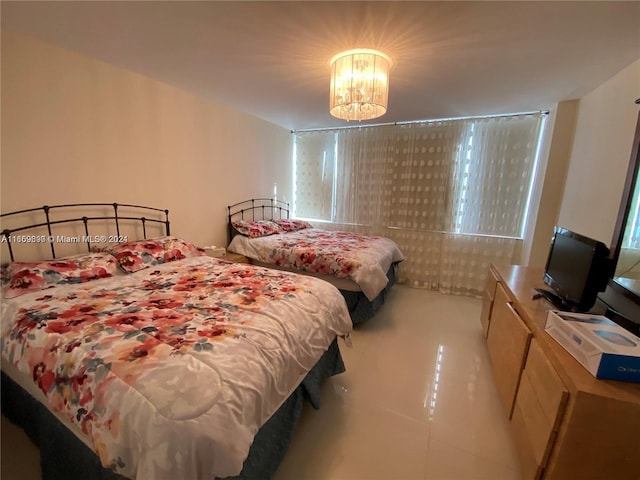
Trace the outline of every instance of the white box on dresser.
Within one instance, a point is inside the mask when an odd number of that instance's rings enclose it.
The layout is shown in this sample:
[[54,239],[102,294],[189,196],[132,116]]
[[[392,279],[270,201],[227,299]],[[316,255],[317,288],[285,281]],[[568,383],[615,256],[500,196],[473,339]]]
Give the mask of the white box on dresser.
[[640,339],[606,317],[599,315],[584,314],[556,311],[550,310],[547,315],[545,331],[561,345],[593,375],[598,378],[635,382],[640,382]]

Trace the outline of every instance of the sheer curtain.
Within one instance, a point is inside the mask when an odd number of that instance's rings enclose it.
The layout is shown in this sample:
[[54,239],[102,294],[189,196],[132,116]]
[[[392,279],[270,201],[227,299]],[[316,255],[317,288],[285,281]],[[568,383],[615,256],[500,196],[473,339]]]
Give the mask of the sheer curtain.
[[296,134],[295,144],[294,203],[293,208],[296,216],[331,221],[333,208],[335,156],[335,131],[316,131]]
[[453,231],[460,233],[466,233],[518,237],[522,236],[522,226],[526,210],[541,124],[541,114],[517,117],[504,117],[467,120],[461,139],[462,149],[456,160],[452,189],[456,208]]
[[[393,239],[407,256],[398,273],[398,281],[415,287],[433,289],[447,293],[477,296],[483,292],[489,263],[511,263],[521,240],[532,180],[542,114],[505,117],[459,119],[320,131],[296,134],[296,215],[313,220],[326,220],[320,227],[387,236]],[[330,183],[325,177],[328,171],[334,173],[331,194],[322,189]],[[332,167],[326,166],[329,158],[333,163]]]
[[334,223],[347,227],[351,230],[371,234],[385,235],[389,222],[392,193],[388,187],[388,178],[392,160],[393,142],[392,127],[382,126],[343,130],[337,133],[337,150],[338,154],[337,171],[337,182]]
[[398,281],[417,287],[439,290],[441,285],[442,264],[445,241],[444,233],[450,231],[452,224],[452,185],[455,160],[459,154],[461,146],[460,141],[465,122],[433,122],[404,124],[395,129],[392,177],[389,182],[392,192],[390,231],[390,236],[399,246],[406,256],[406,260],[398,271]]
[[465,120],[451,184],[452,208],[449,218],[452,224],[448,234],[444,235],[441,255],[442,261],[438,289],[444,292],[477,296],[481,294],[486,280],[487,269],[490,263],[512,263],[514,256],[519,250],[528,209],[543,116],[537,114]]

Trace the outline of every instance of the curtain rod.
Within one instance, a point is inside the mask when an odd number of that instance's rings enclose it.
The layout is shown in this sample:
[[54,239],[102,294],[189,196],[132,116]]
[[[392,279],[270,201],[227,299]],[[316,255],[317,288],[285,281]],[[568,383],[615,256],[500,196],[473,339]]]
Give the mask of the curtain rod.
[[336,127],[316,128],[297,130],[291,130],[291,134],[298,133],[303,133],[320,131],[341,130],[372,127],[404,125],[418,123],[429,123],[456,120],[481,119],[490,118],[513,117],[525,115],[532,115],[537,114],[548,115],[549,111],[542,110],[540,111],[535,111],[504,114],[474,116],[458,117],[452,117],[436,119],[393,122],[374,124],[359,125]]

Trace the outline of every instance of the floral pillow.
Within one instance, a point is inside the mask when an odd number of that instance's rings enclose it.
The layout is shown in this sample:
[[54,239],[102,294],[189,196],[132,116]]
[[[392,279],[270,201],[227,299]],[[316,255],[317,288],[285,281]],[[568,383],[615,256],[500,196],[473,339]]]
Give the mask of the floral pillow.
[[128,242],[119,244],[109,249],[110,252],[117,260],[121,269],[129,274],[151,266],[190,257],[206,255],[205,251],[189,242],[175,237],[166,236],[151,239]]
[[275,221],[282,229],[285,232],[291,232],[303,229],[310,228],[314,227],[308,222],[303,220],[293,219],[280,219]]
[[185,240],[175,237],[166,236],[154,239],[164,247],[164,262],[167,262],[197,256],[203,256],[207,255],[204,249],[197,246]]
[[13,298],[28,293],[61,285],[83,283],[94,279],[111,277],[117,270],[117,261],[112,255],[105,253],[89,253],[41,262],[11,262],[4,271],[4,278],[3,293],[5,298]]
[[233,227],[241,234],[253,238],[261,237],[276,234],[282,233],[283,229],[275,222],[266,220],[250,221],[240,220],[232,222]]
[[3,287],[7,284],[10,279],[10,270],[9,272],[10,263],[2,263],[0,266],[0,285]]
[[109,251],[116,259],[121,269],[127,273],[132,273],[143,269],[153,265],[164,263],[164,247],[153,239],[148,240],[143,240],[121,243],[110,248]]

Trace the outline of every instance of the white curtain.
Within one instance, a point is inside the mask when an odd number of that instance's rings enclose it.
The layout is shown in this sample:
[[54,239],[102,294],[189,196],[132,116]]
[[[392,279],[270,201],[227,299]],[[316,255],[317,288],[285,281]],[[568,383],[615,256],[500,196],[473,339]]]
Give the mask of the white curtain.
[[353,230],[383,233],[380,228],[385,229],[389,223],[392,194],[388,187],[388,179],[393,150],[393,127],[382,126],[340,130],[337,135],[337,182],[334,223],[351,225]]
[[[397,125],[332,130],[334,143],[330,145],[328,131],[308,132],[296,135],[298,175],[302,171],[334,171],[332,195],[322,194],[323,201],[330,199],[330,205],[319,205],[318,184],[307,190],[303,186],[311,179],[296,180],[296,203],[316,205],[314,212],[332,212],[329,216],[314,216],[310,209],[296,209],[296,215],[314,220],[329,220],[319,227],[388,236],[395,241],[407,257],[398,271],[398,281],[416,287],[438,290],[446,293],[478,296],[482,294],[489,263],[512,263],[522,235],[522,228],[530,191],[542,115],[423,122]],[[325,165],[329,156],[334,162],[332,170]],[[301,150],[307,156],[300,159]]]
[[526,210],[541,124],[541,115],[528,115],[466,120],[461,140],[462,150],[457,158],[452,191],[454,198],[453,202],[456,208],[453,232],[518,237],[522,236],[522,226]]
[[320,219],[320,220],[332,221],[335,157],[335,131],[317,131],[306,133],[300,133],[296,135],[295,148],[295,158],[296,156],[294,187],[294,212],[297,217]]

